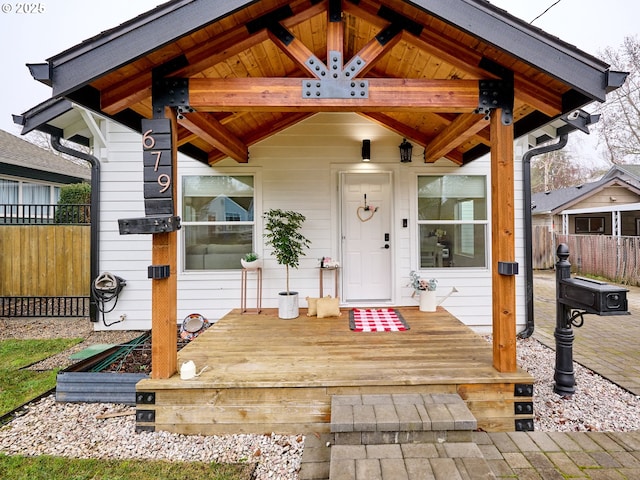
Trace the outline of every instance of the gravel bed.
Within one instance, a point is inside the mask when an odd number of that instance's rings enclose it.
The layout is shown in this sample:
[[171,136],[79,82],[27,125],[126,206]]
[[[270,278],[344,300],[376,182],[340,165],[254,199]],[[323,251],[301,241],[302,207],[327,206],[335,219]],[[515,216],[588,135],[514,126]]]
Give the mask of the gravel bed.
[[[176,461],[194,461],[228,463],[255,463],[255,479],[297,479],[304,443],[304,436],[264,435],[240,435],[218,436],[182,435],[163,432],[135,432],[135,419],[134,410],[127,406],[111,404],[56,403],[54,396],[49,396],[36,403],[31,404],[23,415],[15,419],[6,427],[0,430],[0,452],[12,455],[50,455],[77,458],[124,459],[148,459]],[[127,415],[107,418],[96,418],[122,412]]]
[[[181,435],[164,432],[148,432],[136,433],[134,411],[130,407],[112,404],[69,404],[57,403],[52,395],[28,406],[22,414],[0,430],[0,453],[31,455],[45,454],[81,458],[106,458],[163,459],[177,461],[249,462],[255,464],[255,480],[297,480],[304,444],[303,432],[299,435],[233,435],[219,436]],[[574,364],[576,376],[576,394],[571,398],[563,398],[553,392],[555,352],[533,339],[519,339],[517,346],[518,364],[535,377],[534,399],[535,429],[539,431],[627,431],[640,429],[640,398],[622,389],[580,365]],[[111,334],[116,344],[127,336],[136,337],[141,332],[104,332]],[[90,334],[87,341],[95,343],[109,343],[98,332]],[[105,418],[96,418],[113,413],[124,415]],[[8,338],[6,332],[0,338]]]
[[553,392],[555,361],[555,351],[547,347],[534,339],[519,339],[517,345],[517,359],[520,366],[534,377],[534,418],[536,430],[549,432],[594,431],[631,431],[640,429],[640,398],[588,369],[574,362],[575,381],[575,394],[571,397],[563,397]]

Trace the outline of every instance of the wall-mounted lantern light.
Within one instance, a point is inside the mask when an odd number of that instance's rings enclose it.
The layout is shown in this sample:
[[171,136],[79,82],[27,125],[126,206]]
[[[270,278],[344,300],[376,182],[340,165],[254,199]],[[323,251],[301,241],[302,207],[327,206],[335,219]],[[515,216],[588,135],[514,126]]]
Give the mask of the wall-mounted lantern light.
[[362,142],[362,161],[367,162],[369,162],[371,157],[371,141],[368,139],[364,139]]
[[413,145],[406,140],[406,137],[399,146],[400,154],[400,161],[403,163],[407,163],[412,161],[412,153]]

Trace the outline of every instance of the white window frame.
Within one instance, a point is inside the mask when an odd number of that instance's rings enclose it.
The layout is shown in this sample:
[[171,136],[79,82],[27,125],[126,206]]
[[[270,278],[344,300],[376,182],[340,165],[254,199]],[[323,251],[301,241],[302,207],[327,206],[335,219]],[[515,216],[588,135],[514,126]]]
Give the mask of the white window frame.
[[[475,267],[442,267],[444,268],[456,268],[487,269],[489,264],[490,252],[489,238],[490,218],[490,201],[489,178],[486,174],[478,173],[468,173],[452,175],[445,173],[417,173],[415,179],[415,195],[414,200],[416,204],[416,246],[418,269],[422,269],[420,265],[420,229],[421,225],[448,226],[454,227],[458,225],[463,226],[467,226],[473,229],[477,225],[484,225],[485,238],[484,241],[485,248],[484,255],[484,265]],[[419,190],[418,185],[420,177],[445,177],[448,176],[459,176],[478,177],[483,179],[484,183],[484,196],[486,207],[486,218],[482,220],[420,220],[418,217]],[[455,240],[454,250],[456,255],[461,256],[473,257],[476,253],[473,249],[470,251],[463,251],[463,239],[457,236]],[[460,205],[456,206],[459,210]]]
[[[182,219],[181,223],[183,227],[194,226],[226,226],[231,227],[245,225],[252,225],[252,244],[255,252],[261,255],[262,251],[261,244],[258,240],[258,232],[261,227],[261,207],[258,201],[258,196],[260,177],[259,172],[253,171],[239,171],[235,169],[226,171],[227,169],[205,174],[196,172],[186,173],[180,176],[179,191],[179,198],[180,212],[183,212],[184,206],[184,177],[230,177],[249,176],[253,177],[253,221],[190,221]],[[186,274],[206,274],[223,273],[235,270],[233,269],[187,269],[186,260],[186,253],[187,243],[185,237],[187,229],[182,227],[180,237],[180,247],[181,271]],[[241,269],[240,259],[241,255],[238,258],[238,263],[237,270]]]

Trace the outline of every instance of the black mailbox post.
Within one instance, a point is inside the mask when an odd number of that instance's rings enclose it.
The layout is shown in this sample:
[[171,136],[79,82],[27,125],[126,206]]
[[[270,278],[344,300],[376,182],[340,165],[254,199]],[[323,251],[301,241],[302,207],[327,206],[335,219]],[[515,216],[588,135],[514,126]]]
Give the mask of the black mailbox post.
[[556,292],[557,296],[556,313],[556,328],[554,334],[556,341],[556,364],[554,377],[555,383],[554,392],[561,395],[572,395],[575,391],[575,375],[573,369],[573,360],[572,349],[574,337],[572,326],[581,327],[584,323],[584,314],[594,314],[602,316],[629,314],[628,309],[627,294],[628,290],[602,282],[583,278],[570,278],[569,250],[567,244],[560,244],[557,249],[558,262],[556,264]]

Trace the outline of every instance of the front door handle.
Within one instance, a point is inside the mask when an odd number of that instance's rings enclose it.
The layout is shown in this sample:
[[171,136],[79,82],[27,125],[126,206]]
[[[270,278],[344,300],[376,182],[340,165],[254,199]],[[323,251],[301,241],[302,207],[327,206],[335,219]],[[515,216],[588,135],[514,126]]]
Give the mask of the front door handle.
[[385,244],[384,247],[380,247],[384,249],[388,249],[390,248],[389,244]]

